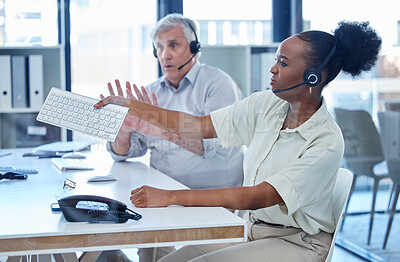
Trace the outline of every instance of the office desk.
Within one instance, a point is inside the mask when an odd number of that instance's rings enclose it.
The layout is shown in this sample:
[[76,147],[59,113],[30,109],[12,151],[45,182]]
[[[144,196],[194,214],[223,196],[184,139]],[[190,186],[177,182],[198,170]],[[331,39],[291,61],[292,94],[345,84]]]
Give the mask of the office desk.
[[[131,190],[144,184],[167,189],[182,189],[186,187],[158,171],[138,161],[114,162],[108,153],[103,151],[86,151],[88,157],[86,161],[96,170],[92,171],[60,171],[50,163],[51,159],[41,159],[29,157],[21,157],[23,153],[32,151],[30,149],[3,149],[1,153],[12,152],[11,156],[0,157],[0,166],[9,165],[34,167],[39,170],[39,174],[30,174],[27,180],[0,180],[0,208],[1,212],[0,241],[0,256],[16,256],[34,254],[45,254],[92,251],[139,247],[171,246],[176,245],[233,242],[241,242],[247,238],[245,222],[240,218],[224,208],[215,207],[188,207],[172,206],[165,208],[135,208],[129,199]],[[91,224],[83,222],[67,222],[61,212],[52,212],[49,205],[56,201],[56,195],[61,197],[72,194],[86,194],[99,195],[115,199],[125,203],[131,209],[143,215],[142,219],[138,221],[129,220],[121,224],[109,223]],[[86,179],[96,174],[111,174],[119,179],[117,181],[107,182],[88,183]],[[65,176],[76,182],[76,188],[72,190],[63,190],[63,183]]]

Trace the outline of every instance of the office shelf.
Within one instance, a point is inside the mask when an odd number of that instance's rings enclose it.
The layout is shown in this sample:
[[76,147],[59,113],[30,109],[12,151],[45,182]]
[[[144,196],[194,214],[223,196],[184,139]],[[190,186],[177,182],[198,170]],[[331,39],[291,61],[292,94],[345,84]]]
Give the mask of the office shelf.
[[[65,136],[59,128],[43,124],[35,120],[41,106],[20,108],[5,108],[0,105],[0,148],[9,148],[31,146],[36,146],[48,142],[58,141]],[[38,55],[42,55],[43,59],[43,102],[52,87],[65,89],[65,72],[64,45],[58,45],[56,46],[24,46],[0,47],[0,55],[21,56]]]

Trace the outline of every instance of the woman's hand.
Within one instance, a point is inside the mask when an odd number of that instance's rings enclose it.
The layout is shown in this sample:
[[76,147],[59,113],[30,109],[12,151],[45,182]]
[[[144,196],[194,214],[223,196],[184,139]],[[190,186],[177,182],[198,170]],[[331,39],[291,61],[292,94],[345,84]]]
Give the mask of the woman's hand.
[[137,207],[165,207],[169,205],[170,205],[169,200],[169,199],[171,195],[171,191],[169,190],[163,190],[148,186],[142,186],[142,187],[132,190],[130,199],[133,204]]
[[[130,82],[126,82],[126,94],[127,92],[126,98],[128,99],[120,99],[125,97],[124,96],[121,86],[120,81],[117,79],[115,82],[119,104],[122,105],[129,104],[129,99],[137,99],[133,96],[132,92]],[[135,131],[139,128],[141,120],[138,118],[129,114],[128,114],[125,119],[121,127],[121,131],[124,132],[128,132],[130,133]],[[116,96],[113,87],[111,83],[110,82],[107,84],[110,95],[111,96]],[[141,101],[144,101],[144,98],[142,94],[139,98],[141,98]],[[135,91],[138,90],[136,86],[137,85],[133,85]],[[102,94],[100,95],[101,99],[105,98]],[[150,105],[151,104],[152,104],[150,100],[148,100]],[[146,93],[146,94],[148,98],[147,91]],[[155,102],[158,104],[158,101]],[[144,87],[141,88],[144,89]]]
[[[184,137],[193,139],[216,138],[216,134],[210,115],[200,116],[196,116],[182,112],[161,108],[155,105],[145,102],[147,99],[143,97],[144,101],[137,100],[132,94],[129,82],[127,82],[127,91],[128,97],[118,96],[112,95],[104,98],[94,105],[95,108],[99,108],[109,104],[114,104],[124,106],[129,108],[129,120],[134,121],[131,123],[126,122],[126,126],[131,128],[131,130],[139,130],[141,119],[152,125],[157,127],[162,130],[157,130],[152,127],[150,129],[143,129],[146,135],[155,134],[160,138],[168,140],[169,134],[171,133],[180,137]],[[166,135],[166,138],[160,137],[158,132],[161,132],[161,135]],[[191,128],[189,129],[185,126],[190,123]],[[156,94],[153,93],[153,99]],[[143,87],[141,91],[145,91]]]
[[[131,86],[128,80],[126,83],[126,98],[124,98],[123,92],[119,80],[115,80],[116,87],[118,96],[116,97],[111,83],[108,83],[108,89],[111,96],[114,96],[114,100],[119,102],[115,104],[125,105],[129,105],[131,99],[141,101],[147,103],[151,105],[158,106],[158,99],[154,91],[152,94],[152,102],[145,88],[142,86],[140,91],[135,84]],[[134,116],[128,113],[121,128],[122,132],[130,133],[135,131],[147,136],[153,136],[162,137],[166,132]],[[132,92],[132,87],[135,92],[138,99],[135,98]],[[100,98],[103,99],[105,98],[101,93]]]

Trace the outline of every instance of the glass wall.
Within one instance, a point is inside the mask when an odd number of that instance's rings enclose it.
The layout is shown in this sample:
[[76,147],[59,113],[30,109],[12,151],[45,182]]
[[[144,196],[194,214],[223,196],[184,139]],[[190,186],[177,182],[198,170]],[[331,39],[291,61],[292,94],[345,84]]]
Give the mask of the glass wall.
[[[390,0],[382,2],[357,0],[351,1],[342,0],[332,1],[303,0],[303,18],[309,21],[310,29],[322,30],[330,32],[334,30],[340,20],[369,21],[372,27],[374,27],[382,38],[383,42],[381,51],[377,65],[372,71],[355,80],[343,75],[331,83],[325,90],[324,96],[330,100],[329,104],[336,107],[341,107],[351,109],[362,109],[368,111],[376,121],[376,112],[385,110],[396,101],[400,99],[400,47],[399,43],[400,33],[400,13],[397,11],[400,7],[400,2],[396,0]],[[329,15],[319,10],[330,10]]]
[[152,48],[149,33],[156,21],[156,1],[122,0],[85,0],[71,0],[70,8],[71,20],[71,59],[72,91],[78,93],[97,98],[100,93],[108,95],[107,83],[119,78],[122,82],[129,81],[142,85],[148,84],[157,78],[157,61],[152,54]]
[[272,43],[271,4],[271,0],[250,0],[246,1],[236,0],[221,0],[217,1],[209,0],[183,0],[183,7],[184,15],[196,21],[199,28],[199,39],[203,46],[212,45],[262,45]]
[[0,0],[0,46],[53,46],[58,44],[57,6],[57,0]]

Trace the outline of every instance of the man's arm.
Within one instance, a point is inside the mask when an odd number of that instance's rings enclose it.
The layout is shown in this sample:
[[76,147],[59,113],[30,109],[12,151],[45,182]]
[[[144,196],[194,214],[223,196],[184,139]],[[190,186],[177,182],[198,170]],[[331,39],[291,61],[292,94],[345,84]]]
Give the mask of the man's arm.
[[130,138],[132,134],[133,133],[120,131],[117,136],[115,140],[115,141],[110,143],[112,151],[116,154],[119,155],[125,155],[128,153],[130,146]]
[[[125,119],[121,128],[114,142],[110,143],[111,150],[117,155],[124,156],[128,154],[131,144],[131,137],[133,132],[139,128],[141,120],[135,117],[128,115]],[[115,83],[116,87],[118,96],[124,97],[120,82],[116,78]],[[110,95],[115,95],[111,82],[107,84]],[[126,86],[130,88],[130,83],[127,81]],[[102,95],[99,96],[103,99],[105,97]],[[137,89],[136,85],[133,87]]]

